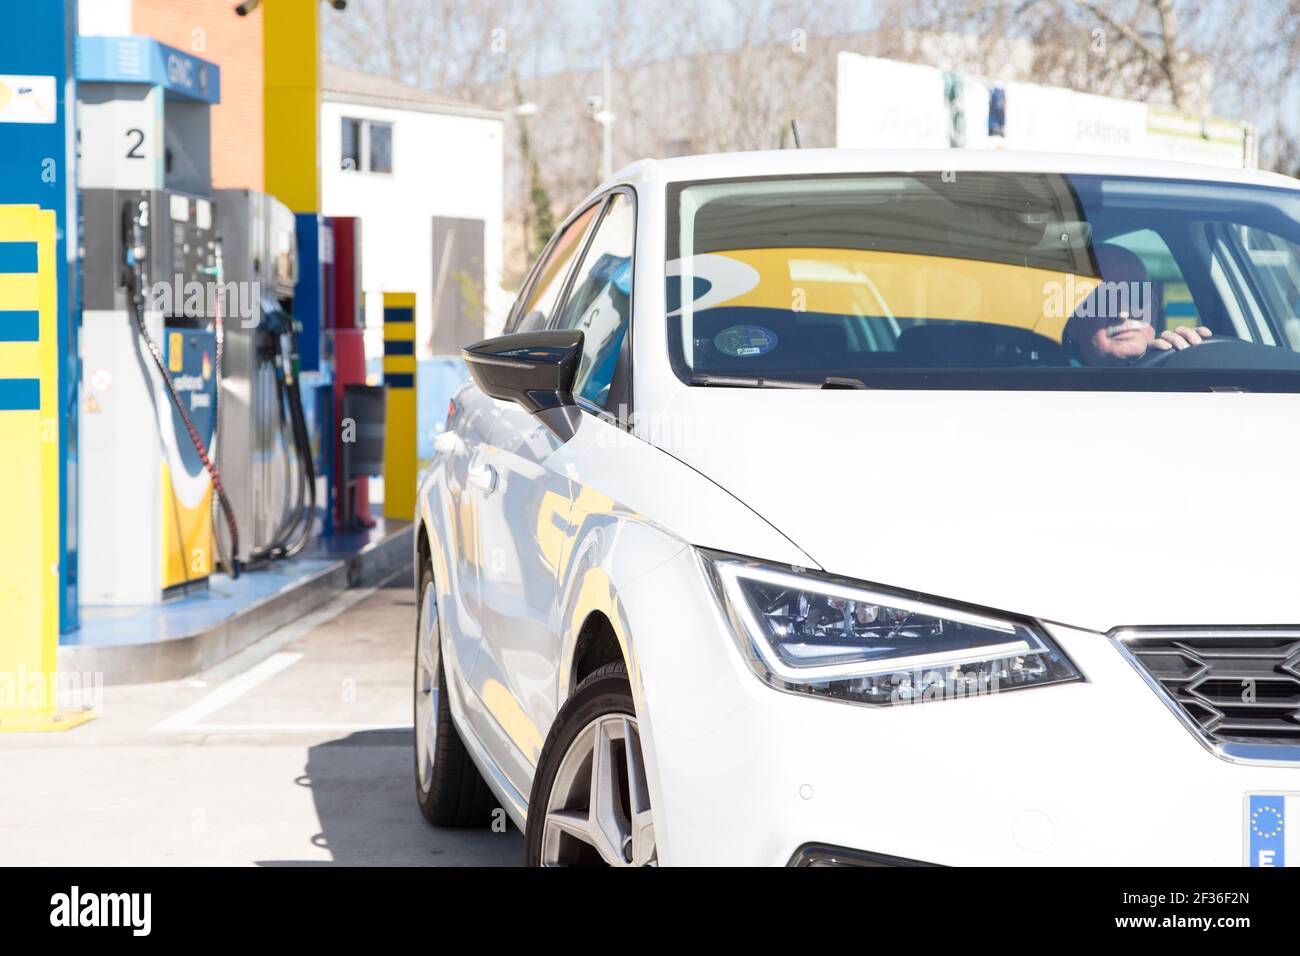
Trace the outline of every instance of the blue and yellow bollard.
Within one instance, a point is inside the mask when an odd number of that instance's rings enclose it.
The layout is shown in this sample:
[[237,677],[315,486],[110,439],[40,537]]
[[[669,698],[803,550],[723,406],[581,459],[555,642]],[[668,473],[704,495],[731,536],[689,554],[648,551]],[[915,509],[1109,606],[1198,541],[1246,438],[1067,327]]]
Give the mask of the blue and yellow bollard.
[[57,698],[60,583],[60,551],[59,456],[61,423],[58,408],[58,283],[56,271],[56,212],[33,205],[0,206],[0,446],[6,453],[0,477],[0,603],[6,620],[0,630],[0,732],[69,729],[93,717],[89,711],[59,711]]
[[415,294],[384,292],[383,297],[384,337],[383,371],[386,388],[386,413],[384,459],[384,517],[410,521],[414,518],[417,475],[417,421],[415,335]]

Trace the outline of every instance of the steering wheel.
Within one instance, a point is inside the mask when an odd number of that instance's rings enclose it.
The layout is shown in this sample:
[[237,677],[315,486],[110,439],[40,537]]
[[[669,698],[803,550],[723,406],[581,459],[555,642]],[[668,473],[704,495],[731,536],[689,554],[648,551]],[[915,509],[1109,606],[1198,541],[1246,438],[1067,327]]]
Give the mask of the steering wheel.
[[1221,346],[1234,343],[1240,344],[1240,340],[1229,337],[1214,337],[1203,339],[1199,345],[1189,347],[1185,349],[1179,349],[1175,347],[1165,350],[1149,347],[1145,355],[1135,363],[1135,367],[1147,368],[1160,367],[1169,363],[1171,359],[1186,352],[1198,350],[1214,346]]

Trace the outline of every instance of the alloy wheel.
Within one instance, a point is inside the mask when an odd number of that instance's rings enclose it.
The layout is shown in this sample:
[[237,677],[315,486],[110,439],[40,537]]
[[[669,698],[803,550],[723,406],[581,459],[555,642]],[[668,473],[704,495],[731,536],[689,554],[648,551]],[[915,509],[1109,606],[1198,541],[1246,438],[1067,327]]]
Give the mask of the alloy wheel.
[[547,866],[580,865],[641,866],[657,864],[655,834],[636,718],[622,714],[605,714],[590,722],[572,741],[561,762],[549,795],[542,838],[542,864]]

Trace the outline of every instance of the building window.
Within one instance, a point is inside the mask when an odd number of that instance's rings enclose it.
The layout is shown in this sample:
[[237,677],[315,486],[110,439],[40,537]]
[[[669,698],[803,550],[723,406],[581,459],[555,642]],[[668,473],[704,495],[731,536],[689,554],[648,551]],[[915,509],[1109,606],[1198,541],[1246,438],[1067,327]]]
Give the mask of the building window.
[[392,124],[380,123],[368,123],[369,139],[369,168],[370,172],[392,173]]
[[392,146],[393,128],[391,123],[380,122],[346,117],[342,119],[341,132],[340,167],[345,170],[380,173],[391,173],[393,165]]
[[358,170],[360,166],[361,152],[362,124],[360,120],[345,118],[342,120],[341,139],[341,168],[345,170]]

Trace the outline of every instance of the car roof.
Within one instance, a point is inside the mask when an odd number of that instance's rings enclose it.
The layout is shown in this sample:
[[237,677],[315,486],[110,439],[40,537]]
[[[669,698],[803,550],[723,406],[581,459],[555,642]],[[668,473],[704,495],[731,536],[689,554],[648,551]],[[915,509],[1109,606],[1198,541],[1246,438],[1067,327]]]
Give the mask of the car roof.
[[600,189],[619,183],[646,184],[731,178],[864,172],[869,173],[900,173],[920,171],[962,171],[1047,172],[1191,180],[1300,189],[1300,181],[1272,172],[1152,159],[1003,150],[938,149],[916,150],[789,149],[726,153],[643,160],[628,165],[609,178]]

